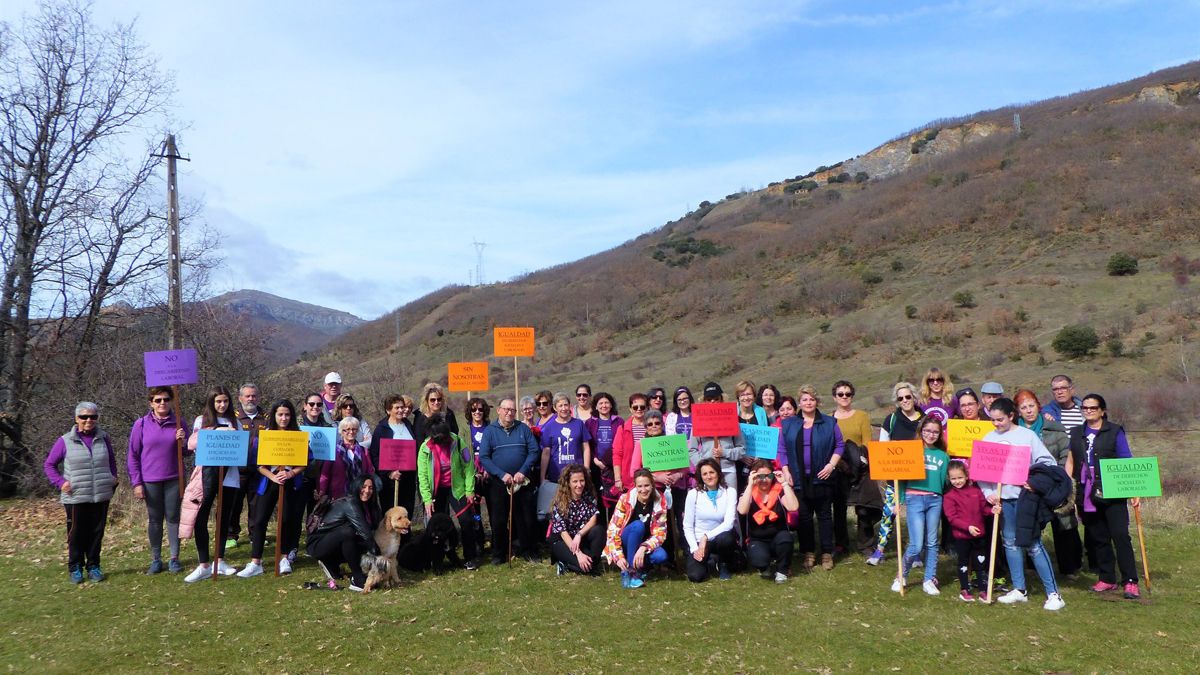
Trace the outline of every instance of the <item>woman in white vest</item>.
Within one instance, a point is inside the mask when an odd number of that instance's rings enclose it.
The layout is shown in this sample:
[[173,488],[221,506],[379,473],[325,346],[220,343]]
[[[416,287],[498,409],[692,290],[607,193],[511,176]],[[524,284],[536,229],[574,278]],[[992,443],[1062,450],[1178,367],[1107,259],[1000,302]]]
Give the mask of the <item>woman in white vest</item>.
[[107,434],[98,426],[98,406],[91,402],[79,402],[75,409],[75,426],[57,440],[44,463],[44,471],[47,477],[58,490],[66,512],[69,554],[68,563],[71,583],[83,583],[85,572],[94,583],[105,579],[100,566],[100,551],[107,521],[108,507],[118,481],[115,455]]

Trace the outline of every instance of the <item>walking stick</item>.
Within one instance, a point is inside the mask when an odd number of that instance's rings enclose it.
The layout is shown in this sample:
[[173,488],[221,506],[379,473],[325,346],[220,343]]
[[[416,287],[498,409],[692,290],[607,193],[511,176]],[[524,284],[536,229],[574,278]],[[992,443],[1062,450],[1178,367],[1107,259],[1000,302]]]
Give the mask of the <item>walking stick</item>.
[[512,523],[513,517],[514,495],[513,485],[509,485],[508,488],[509,499],[508,520],[508,525],[507,529],[508,537],[508,551],[506,561],[507,563],[512,557],[512,542],[513,538]]
[[1142,520],[1139,502],[1134,505],[1134,512],[1138,535],[1144,575],[1146,587],[1147,591],[1151,590],[1151,581],[1146,553]]
[[275,545],[275,576],[279,578],[279,563],[281,559],[282,533],[282,524],[284,500],[284,485],[280,484],[278,488],[277,517],[277,533]]
[[[1000,525],[1000,513],[998,510],[993,517],[993,529],[990,548],[988,577],[987,600],[988,605],[994,602],[993,594],[995,565],[997,541]],[[1003,484],[998,484],[996,492],[998,502],[995,506],[999,509],[1000,495],[1002,494]]]
[[903,524],[900,517],[899,511],[900,489],[899,491],[898,479],[893,479],[894,496],[893,517],[895,520],[895,525],[898,566],[898,577],[900,580],[900,594],[903,598],[905,594],[906,579],[903,572],[904,556],[902,542],[902,530]]

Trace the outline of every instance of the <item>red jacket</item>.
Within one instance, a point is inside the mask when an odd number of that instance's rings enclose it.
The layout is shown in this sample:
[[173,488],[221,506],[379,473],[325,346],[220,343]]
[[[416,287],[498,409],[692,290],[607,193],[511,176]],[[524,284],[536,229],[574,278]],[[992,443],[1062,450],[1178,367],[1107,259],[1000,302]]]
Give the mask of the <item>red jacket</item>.
[[981,530],[980,538],[985,527],[985,521],[992,516],[992,507],[986,500],[980,488],[972,482],[961,488],[950,488],[943,496],[943,511],[951,525],[953,535],[958,539],[974,539],[978,537],[970,533],[968,528],[973,525]]
[[614,432],[613,450],[612,461],[614,469],[619,468],[622,483],[625,491],[632,489],[633,458],[635,446],[632,427],[633,420],[625,420]]

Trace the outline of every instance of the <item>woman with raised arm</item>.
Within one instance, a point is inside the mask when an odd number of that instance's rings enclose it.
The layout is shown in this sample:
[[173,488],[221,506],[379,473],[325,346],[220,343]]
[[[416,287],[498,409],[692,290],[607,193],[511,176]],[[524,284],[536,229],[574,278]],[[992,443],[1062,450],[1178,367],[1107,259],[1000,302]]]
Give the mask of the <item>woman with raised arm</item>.
[[[748,539],[747,556],[750,566],[758,570],[763,579],[773,579],[777,583],[785,583],[789,577],[795,537],[787,525],[788,514],[796,513],[799,508],[799,501],[792,487],[785,479],[781,470],[772,470],[772,464],[766,459],[755,459],[750,465],[750,481],[746,490],[742,493],[737,506],[738,513],[747,517],[747,535]],[[774,559],[774,573],[770,566]]]

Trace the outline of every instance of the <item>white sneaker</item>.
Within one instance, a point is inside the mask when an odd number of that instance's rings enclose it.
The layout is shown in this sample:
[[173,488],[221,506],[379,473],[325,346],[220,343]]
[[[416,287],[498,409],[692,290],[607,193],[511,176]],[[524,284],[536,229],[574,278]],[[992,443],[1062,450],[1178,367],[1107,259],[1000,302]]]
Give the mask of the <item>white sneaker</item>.
[[288,558],[286,556],[280,560],[279,565],[279,573],[282,575],[286,575],[292,573],[292,565]]
[[1013,589],[1004,595],[998,598],[997,601],[1002,604],[1011,604],[1028,601],[1027,593],[1023,590],[1019,589]]
[[249,578],[254,576],[263,575],[263,568],[261,564],[251,561],[240,571],[236,573],[239,578]]
[[1044,605],[1044,610],[1056,611],[1065,607],[1065,602],[1059,593],[1050,593]]
[[190,573],[183,579],[187,583],[193,583],[205,579],[211,578],[212,574],[212,568],[211,564],[200,564]]
[[364,589],[352,583],[348,586],[348,590],[355,592],[362,593]]
[[788,576],[781,572],[777,572],[774,576],[774,582],[777,584],[785,584],[788,580]]
[[904,583],[901,579],[897,577],[893,582],[891,586],[891,591],[898,593],[903,589]]
[[938,586],[936,580],[930,579],[922,583],[922,590],[928,595],[935,596],[941,594]]
[[237,573],[237,569],[222,560],[217,563],[217,573],[222,576],[230,576]]

